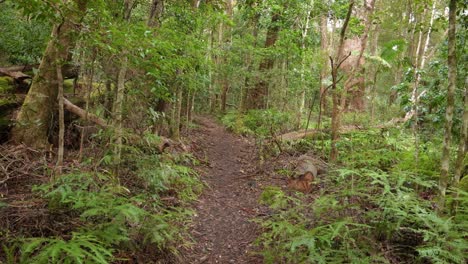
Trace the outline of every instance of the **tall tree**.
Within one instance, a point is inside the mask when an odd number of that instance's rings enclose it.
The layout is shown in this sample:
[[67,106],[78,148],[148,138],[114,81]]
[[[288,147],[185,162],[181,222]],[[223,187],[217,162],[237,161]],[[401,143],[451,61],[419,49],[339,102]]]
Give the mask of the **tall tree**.
[[439,196],[438,211],[441,212],[444,208],[446,191],[449,180],[450,147],[451,143],[452,130],[454,106],[454,98],[457,76],[456,40],[456,24],[457,0],[450,0],[449,7],[449,20],[448,43],[448,77],[447,100],[446,112],[445,131],[441,161],[441,173],[439,183]]
[[70,3],[62,5],[59,13],[60,21],[53,27],[52,36],[45,51],[37,73],[33,80],[29,91],[18,115],[16,124],[12,132],[14,142],[22,143],[35,148],[46,148],[49,144],[48,140],[49,130],[52,124],[53,117],[54,113],[57,109],[57,102],[59,86],[56,67],[69,60],[70,56],[70,50],[75,46],[76,40],[81,28],[80,21],[84,16],[87,9],[88,0],[74,0]]
[[[266,108],[267,104],[268,87],[268,83],[267,79],[262,76],[258,80],[253,88],[249,90],[249,95],[247,98],[247,109],[262,109]],[[280,29],[281,29],[280,25],[284,6],[283,8],[276,8],[273,12],[271,16],[271,20],[267,31],[264,49],[272,48],[275,44],[278,39]],[[274,59],[268,56],[262,60],[259,66],[259,72],[263,75],[267,74],[274,66]]]
[[349,56],[344,55],[344,48],[345,38],[349,23],[352,13],[354,5],[354,0],[350,0],[348,8],[348,11],[341,30],[340,33],[340,38],[338,48],[336,55],[334,60],[330,55],[331,72],[332,80],[331,88],[332,100],[332,109],[331,134],[331,145],[330,160],[335,162],[338,157],[338,153],[337,144],[339,138],[340,120],[340,115],[341,109],[340,98],[341,92],[338,88],[338,84],[340,80],[338,75],[341,65]]

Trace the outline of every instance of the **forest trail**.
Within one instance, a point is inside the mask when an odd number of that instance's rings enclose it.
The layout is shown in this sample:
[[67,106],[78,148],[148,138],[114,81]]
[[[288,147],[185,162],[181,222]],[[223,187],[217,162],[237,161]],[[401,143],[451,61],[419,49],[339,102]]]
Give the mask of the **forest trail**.
[[208,185],[195,206],[196,214],[193,219],[193,224],[191,228],[191,234],[195,242],[191,249],[183,253],[184,263],[262,263],[262,258],[254,253],[255,249],[253,243],[258,234],[258,226],[250,220],[259,215],[262,209],[258,202],[258,198],[261,192],[255,180],[251,175],[256,171],[255,165],[257,157],[255,146],[247,140],[227,132],[224,128],[208,117],[198,117],[195,122],[200,126],[193,132],[192,143],[195,154],[203,163],[198,169],[203,180]]

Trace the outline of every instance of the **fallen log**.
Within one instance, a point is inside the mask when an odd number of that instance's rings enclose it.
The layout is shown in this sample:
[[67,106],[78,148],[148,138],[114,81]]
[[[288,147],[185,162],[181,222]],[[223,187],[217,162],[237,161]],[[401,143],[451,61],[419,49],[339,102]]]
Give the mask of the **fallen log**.
[[[108,128],[112,129],[114,128],[110,125],[103,119],[75,105],[65,98],[64,99],[64,105],[65,109],[81,118],[89,121],[103,128]],[[179,146],[184,151],[186,151],[186,147],[181,143],[177,143],[170,139],[160,136],[161,141],[155,147],[162,153],[167,148],[173,146]],[[131,134],[127,136],[127,140],[131,143],[141,142],[142,138],[135,134]]]
[[17,81],[23,81],[27,79],[32,79],[32,77],[19,71],[8,71],[2,68],[0,68],[0,76],[5,76],[10,77]]
[[[316,134],[319,133],[325,133],[330,132],[330,129],[318,129],[320,130],[314,129],[310,129],[306,130],[302,130],[290,132],[277,136],[277,139],[284,141],[288,141],[302,139],[306,137],[311,137]],[[350,125],[348,126],[344,126],[339,129],[339,133],[344,133],[356,130],[362,130],[363,128],[357,125]]]
[[[35,69],[39,68],[39,64],[34,64],[36,65],[19,65],[4,67],[0,67],[0,75],[3,71],[6,72],[20,72],[25,75],[25,72],[32,72],[34,68]],[[80,67],[76,65],[70,64],[65,64],[62,68],[64,79],[73,79],[78,77],[80,71]]]

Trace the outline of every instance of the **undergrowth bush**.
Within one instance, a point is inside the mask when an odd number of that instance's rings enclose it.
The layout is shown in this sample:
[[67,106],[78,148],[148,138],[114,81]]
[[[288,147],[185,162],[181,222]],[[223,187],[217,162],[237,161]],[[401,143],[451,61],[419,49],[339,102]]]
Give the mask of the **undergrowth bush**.
[[149,137],[139,144],[124,147],[121,164],[117,167],[110,162],[102,162],[108,160],[113,160],[112,154],[107,154],[97,162],[102,165],[100,171],[90,168],[84,171],[73,171],[54,179],[49,183],[34,187],[33,191],[47,201],[49,212],[55,221],[60,221],[69,226],[62,232],[51,236],[24,238],[12,238],[10,245],[4,246],[5,255],[9,256],[10,263],[18,263],[18,258],[14,252],[19,251],[20,263],[109,263],[120,258],[128,252],[151,250],[153,255],[159,252],[168,252],[177,255],[176,245],[183,243],[188,222],[192,213],[188,208],[189,203],[197,198],[202,189],[202,185],[195,172],[181,164],[193,162],[193,157],[184,154],[180,155],[157,154]]
[[291,124],[293,123],[294,117],[293,113],[283,112],[272,109],[268,109],[266,110],[249,110],[246,114],[242,115],[236,112],[230,112],[223,116],[221,120],[224,126],[236,133],[246,135],[254,135],[257,137],[265,138],[271,136],[287,131],[293,128]]
[[[278,188],[266,188],[261,197],[261,201],[269,206],[274,212],[268,216],[257,220],[265,232],[259,237],[257,243],[263,248],[262,253],[268,263],[465,263],[468,250],[467,213],[468,197],[466,192],[461,189],[458,200],[459,210],[455,216],[437,215],[435,208],[435,200],[439,170],[439,141],[421,142],[418,163],[414,160],[414,139],[405,132],[394,129],[376,129],[365,131],[359,131],[342,134],[338,146],[340,153],[338,165],[341,169],[337,169],[319,178],[321,189],[316,188],[313,197],[298,194],[288,195]],[[291,147],[306,152],[312,148],[316,154],[323,148],[328,155],[329,140],[322,142],[318,140],[303,139],[292,143]],[[456,190],[450,190],[448,197],[448,205],[452,204],[452,194]]]

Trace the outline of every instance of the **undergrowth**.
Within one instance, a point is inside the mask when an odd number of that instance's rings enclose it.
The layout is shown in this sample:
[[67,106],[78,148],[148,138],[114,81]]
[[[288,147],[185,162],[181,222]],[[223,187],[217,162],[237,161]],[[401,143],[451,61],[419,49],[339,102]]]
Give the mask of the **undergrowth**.
[[[256,219],[265,231],[257,240],[262,249],[261,253],[267,263],[466,263],[468,228],[467,218],[468,193],[466,189],[459,190],[457,215],[437,214],[435,209],[437,188],[439,156],[438,151],[440,144],[436,141],[421,142],[418,165],[414,160],[414,143],[412,138],[402,131],[394,130],[361,131],[343,134],[339,142],[340,156],[337,168],[319,178],[320,186],[316,185],[312,195],[288,194],[279,188],[271,187],[266,189],[260,198],[261,202],[269,206],[273,212],[269,216]],[[299,150],[303,152],[328,153],[329,143],[304,139],[291,144],[289,148]],[[448,196],[448,208],[454,199],[450,193],[456,191],[451,189]]]
[[39,199],[46,199],[47,209],[55,225],[64,226],[63,230],[38,237],[9,237],[3,248],[7,263],[107,263],[130,260],[137,252],[150,252],[152,259],[157,259],[158,254],[166,254],[177,255],[177,246],[188,242],[184,240],[187,224],[192,213],[188,208],[189,203],[197,198],[202,189],[202,185],[195,172],[186,166],[194,160],[188,155],[184,154],[175,155],[157,154],[149,143],[154,139],[146,137],[141,143],[134,146],[125,146],[120,165],[117,166],[108,161],[113,160],[112,154],[107,154],[100,158],[86,161],[87,165],[70,171],[46,184],[35,186],[33,190]]

